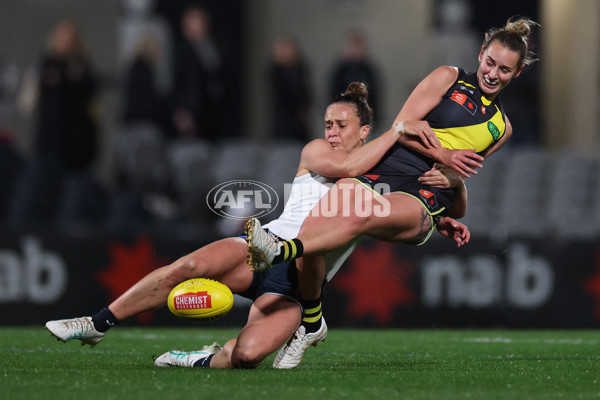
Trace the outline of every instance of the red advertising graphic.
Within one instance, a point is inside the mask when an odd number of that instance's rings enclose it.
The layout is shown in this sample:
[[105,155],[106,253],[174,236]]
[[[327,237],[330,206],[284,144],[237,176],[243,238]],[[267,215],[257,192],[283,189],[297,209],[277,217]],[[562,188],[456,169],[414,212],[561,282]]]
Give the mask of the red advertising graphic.
[[331,283],[333,287],[346,293],[349,297],[348,314],[354,318],[372,317],[379,324],[385,325],[393,322],[395,309],[413,303],[415,295],[409,284],[409,279],[413,271],[412,265],[397,260],[393,244],[385,243],[376,243],[373,247],[367,248],[360,247],[353,253],[352,257],[344,268],[343,274],[336,275]]
[[211,297],[206,290],[202,292],[190,292],[180,295],[173,297],[174,308],[177,310],[204,309],[210,309],[212,305]]

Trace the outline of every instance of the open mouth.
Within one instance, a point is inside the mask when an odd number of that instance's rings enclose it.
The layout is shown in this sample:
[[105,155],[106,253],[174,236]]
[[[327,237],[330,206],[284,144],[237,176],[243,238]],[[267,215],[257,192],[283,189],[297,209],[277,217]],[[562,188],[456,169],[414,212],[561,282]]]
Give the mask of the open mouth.
[[486,85],[492,88],[498,85],[499,83],[496,81],[492,81],[488,79],[490,78],[484,77],[484,81]]
[[340,147],[341,145],[342,144],[338,141],[332,140],[333,139],[328,139],[328,141],[330,145],[331,146],[335,148],[336,147]]

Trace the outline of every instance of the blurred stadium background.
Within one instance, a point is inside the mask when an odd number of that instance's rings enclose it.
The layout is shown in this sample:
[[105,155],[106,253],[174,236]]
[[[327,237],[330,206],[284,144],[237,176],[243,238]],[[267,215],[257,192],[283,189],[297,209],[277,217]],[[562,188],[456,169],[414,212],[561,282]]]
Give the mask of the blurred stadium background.
[[[534,38],[541,61],[528,69],[505,90],[502,97],[514,127],[512,143],[488,160],[483,170],[469,181],[469,209],[465,221],[473,233],[472,244],[458,251],[438,235],[421,249],[366,240],[329,287],[324,303],[331,326],[596,327],[600,322],[600,81],[600,25],[600,4],[595,0],[555,0],[490,2],[441,0],[231,0],[225,1],[109,0],[102,2],[26,0],[0,3],[0,176],[0,324],[40,324],[49,319],[89,314],[104,306],[146,273],[210,241],[238,232],[241,225],[220,219],[206,207],[205,196],[214,185],[230,180],[253,179],[270,185],[283,195],[283,183],[291,181],[304,140],[297,137],[278,138],[271,130],[274,116],[268,71],[273,42],[284,34],[296,38],[308,71],[306,121],[312,138],[322,135],[321,114],[330,95],[331,75],[348,32],[359,28],[368,39],[368,54],[378,74],[377,133],[389,125],[415,84],[435,66],[444,63],[472,66],[485,29],[503,24],[512,14],[527,15],[543,25]],[[183,10],[192,3],[203,7],[211,17],[213,37],[221,53],[228,96],[222,110],[209,118],[215,133],[202,131],[194,139],[166,132],[153,121],[124,118],[128,70],[142,36],[151,31],[161,50],[156,60],[157,91],[167,93],[176,80],[171,52],[181,39],[179,23]],[[87,170],[71,171],[55,160],[39,157],[35,149],[38,115],[34,76],[55,24],[62,19],[70,19],[79,29],[95,73],[97,86],[93,115],[98,128],[98,153]],[[178,324],[164,309],[142,315],[133,324]],[[237,324],[245,311],[242,304],[221,324]]]

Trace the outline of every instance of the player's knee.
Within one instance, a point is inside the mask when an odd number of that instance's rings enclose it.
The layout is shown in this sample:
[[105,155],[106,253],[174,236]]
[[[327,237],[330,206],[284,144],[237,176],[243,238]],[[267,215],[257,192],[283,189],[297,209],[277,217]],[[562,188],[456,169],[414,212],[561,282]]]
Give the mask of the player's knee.
[[259,351],[257,351],[255,346],[251,346],[243,345],[238,343],[233,349],[231,358],[233,366],[236,368],[250,369],[255,368],[259,365],[263,358]]
[[195,259],[191,257],[183,257],[175,262],[170,266],[168,275],[171,280],[178,283],[182,282],[185,280],[200,276],[199,273],[201,267]]

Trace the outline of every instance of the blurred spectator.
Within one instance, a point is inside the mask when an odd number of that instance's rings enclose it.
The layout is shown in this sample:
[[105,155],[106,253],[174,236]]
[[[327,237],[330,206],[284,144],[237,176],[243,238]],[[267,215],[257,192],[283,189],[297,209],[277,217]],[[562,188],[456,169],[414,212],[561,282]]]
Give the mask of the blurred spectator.
[[[123,0],[122,14],[119,23],[119,61],[121,65],[130,65],[133,57],[138,56],[141,50],[145,52],[149,51],[153,53],[154,85],[161,96],[166,96],[172,89],[172,51],[172,37],[169,24],[163,17],[156,14],[154,9],[158,0]],[[147,47],[155,47],[151,50]]]
[[155,6],[156,0],[123,0],[122,15],[119,26],[119,55],[120,63],[123,69],[122,119],[126,124],[151,123],[159,127],[165,135],[174,135],[169,107],[167,99],[171,89],[172,73],[172,40],[168,24],[163,18],[155,14],[153,10]]
[[8,131],[8,135],[12,134],[16,123],[16,114],[19,98],[18,99],[21,80],[21,72],[15,64],[7,59],[0,58],[0,141],[5,140]]
[[182,40],[178,41],[175,47],[174,61],[175,65],[173,99],[175,108],[173,119],[178,135],[185,137],[198,137],[213,140],[220,139],[224,133],[223,123],[227,90],[222,56],[211,33],[211,18],[205,10],[197,6],[189,6],[183,13],[181,20],[181,27]]
[[29,74],[29,79],[35,79],[36,84],[23,86],[31,92],[24,96],[32,107],[37,108],[38,116],[35,143],[36,155],[41,157],[46,156],[55,157],[61,161],[67,170],[80,171],[87,171],[95,160],[98,149],[97,133],[98,129],[96,93],[97,82],[89,59],[84,48],[81,37],[73,22],[69,20],[63,20],[56,24],[50,35],[48,50],[43,56],[40,64],[33,75]]
[[295,39],[289,36],[280,36],[273,42],[271,63],[269,67],[269,75],[271,98],[273,109],[273,135],[278,138],[292,138],[307,141],[311,138],[309,126],[312,101],[309,78],[309,72],[301,54],[299,46]]
[[473,56],[479,54],[479,50],[481,46],[481,36],[474,27],[472,23],[474,11],[472,5],[466,0],[438,0],[436,28],[434,32],[433,40],[430,58],[430,68],[435,68],[442,65],[448,65],[462,67],[469,71],[473,71],[477,69],[478,65],[478,59]]
[[0,192],[0,221],[4,221],[4,219],[8,213],[10,202],[20,173],[24,166],[25,162],[23,158],[14,145],[15,135],[10,130],[4,129],[0,129],[0,186],[2,189]]
[[[369,95],[369,102],[374,110],[379,110],[378,104],[381,96],[377,70],[373,62],[369,59],[368,52],[368,41],[364,33],[358,30],[354,30],[348,33],[341,50],[340,58],[336,65],[334,66],[331,79],[331,90],[330,95],[331,99],[345,91],[351,82],[363,82],[367,84]],[[377,121],[377,115],[374,115],[374,120]]]
[[123,120],[127,123],[153,123],[162,129],[161,131],[167,133],[171,131],[169,107],[157,84],[157,75],[156,71],[158,60],[161,56],[160,43],[152,32],[140,38],[138,45],[125,73],[123,100]]

